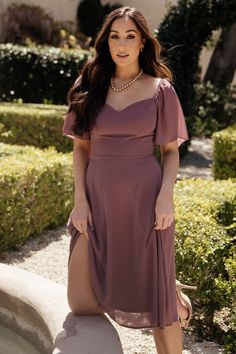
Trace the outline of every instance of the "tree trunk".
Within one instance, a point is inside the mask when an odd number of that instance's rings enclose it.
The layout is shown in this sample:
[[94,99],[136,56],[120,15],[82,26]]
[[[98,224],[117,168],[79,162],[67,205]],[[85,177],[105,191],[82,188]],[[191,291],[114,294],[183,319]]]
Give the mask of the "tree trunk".
[[220,37],[214,51],[207,70],[205,76],[203,80],[205,82],[208,80],[217,85],[222,84],[224,86],[232,82],[234,76],[236,65],[236,39],[235,41],[236,35],[236,22],[227,28],[222,29]]

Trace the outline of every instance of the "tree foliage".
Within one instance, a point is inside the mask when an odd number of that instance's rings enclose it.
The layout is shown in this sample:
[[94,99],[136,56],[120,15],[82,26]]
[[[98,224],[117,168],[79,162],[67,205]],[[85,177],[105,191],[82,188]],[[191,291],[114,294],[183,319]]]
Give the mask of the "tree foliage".
[[156,32],[159,39],[163,47],[163,54],[170,66],[173,72],[176,85],[185,114],[190,116],[193,112],[193,104],[195,96],[194,89],[194,85],[200,81],[200,76],[199,59],[202,47],[210,38],[213,31],[220,28],[225,28],[231,25],[235,22],[236,14],[236,4],[235,0],[179,0],[176,5],[171,6],[167,15]]

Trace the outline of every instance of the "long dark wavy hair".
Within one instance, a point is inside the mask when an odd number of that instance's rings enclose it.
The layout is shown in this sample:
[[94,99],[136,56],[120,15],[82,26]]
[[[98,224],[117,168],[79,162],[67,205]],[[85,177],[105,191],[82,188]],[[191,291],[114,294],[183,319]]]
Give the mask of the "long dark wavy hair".
[[91,131],[95,123],[95,118],[104,105],[108,91],[111,78],[115,71],[115,64],[110,54],[109,50],[108,39],[112,23],[115,19],[127,16],[132,19],[141,33],[142,37],[146,39],[143,50],[139,55],[139,64],[145,73],[155,77],[166,78],[170,81],[174,80],[172,74],[168,67],[160,57],[161,49],[161,45],[157,39],[152,35],[147,22],[142,13],[133,7],[124,6],[114,10],[107,15],[102,27],[98,33],[94,43],[95,52],[95,56],[84,64],[79,76],[72,87],[69,89],[67,98],[68,104],[68,114],[72,109],[76,114],[76,119],[72,129],[75,133],[79,135],[86,131]]

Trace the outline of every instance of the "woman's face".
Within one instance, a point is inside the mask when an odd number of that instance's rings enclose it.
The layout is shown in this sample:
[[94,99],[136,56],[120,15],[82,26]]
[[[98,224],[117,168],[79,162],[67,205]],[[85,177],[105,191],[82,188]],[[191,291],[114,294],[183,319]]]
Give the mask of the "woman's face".
[[111,56],[113,60],[117,65],[122,66],[130,65],[138,60],[139,53],[141,48],[143,48],[146,39],[142,39],[141,33],[132,19],[129,18],[129,16],[124,16],[124,17],[114,20],[111,26],[110,31],[108,38],[108,43],[110,51]]

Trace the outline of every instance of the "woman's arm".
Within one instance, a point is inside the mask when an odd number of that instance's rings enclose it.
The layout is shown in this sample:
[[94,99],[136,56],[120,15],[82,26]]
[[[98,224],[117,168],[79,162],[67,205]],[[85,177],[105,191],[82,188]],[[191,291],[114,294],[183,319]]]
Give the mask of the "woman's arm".
[[85,183],[85,179],[86,171],[89,159],[90,149],[90,140],[86,140],[74,139],[73,156],[73,164],[74,182],[75,188],[74,201],[75,207],[79,206],[82,200],[86,200]]
[[179,152],[177,142],[177,140],[168,143],[164,145],[160,146],[161,152],[161,163],[163,171],[163,176],[161,188],[156,201],[156,206],[155,210],[156,214],[156,225],[155,229],[164,229],[168,227],[173,221],[175,217],[174,212],[173,194],[174,190],[174,186],[179,167]]
[[75,184],[74,203],[74,207],[71,215],[73,224],[80,232],[85,234],[86,238],[89,239],[87,228],[88,222],[94,231],[94,228],[90,206],[87,199],[86,192],[86,186],[85,182],[86,172],[89,160],[90,150],[90,140],[86,140],[74,139],[73,158],[74,186]]
[[177,144],[177,141],[172,141],[174,142],[169,142],[169,143],[160,147],[161,153],[161,163],[163,171],[163,177],[162,184],[160,192],[163,193],[173,193],[174,186],[179,168],[179,152]]

